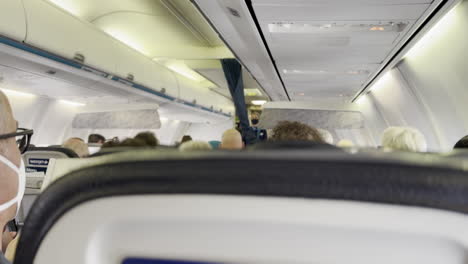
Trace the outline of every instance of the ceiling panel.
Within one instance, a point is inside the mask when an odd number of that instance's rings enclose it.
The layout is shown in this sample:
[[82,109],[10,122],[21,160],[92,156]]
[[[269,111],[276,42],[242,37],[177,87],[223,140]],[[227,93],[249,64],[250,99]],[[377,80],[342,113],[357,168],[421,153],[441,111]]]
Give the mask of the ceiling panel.
[[283,1],[284,4],[279,5],[275,4],[269,5],[268,4],[260,5],[254,4],[255,9],[258,19],[262,21],[268,20],[287,21],[298,21],[319,20],[333,21],[354,20],[416,20],[429,6],[429,4],[416,4],[412,3],[406,4],[382,4],[376,3],[360,4],[356,4],[349,0],[345,2],[327,2],[300,4],[292,5],[287,1]]
[[309,98],[333,98],[329,100],[342,100],[358,91],[368,79],[379,67],[403,37],[426,10],[432,1],[427,0],[293,0],[252,0],[254,9],[264,35],[281,76],[289,93],[293,100],[305,100]]
[[432,0],[251,0],[256,5],[277,5],[282,6],[286,5],[291,6],[298,5],[302,6],[307,5],[325,4],[344,5],[360,5],[364,4],[381,5],[407,4],[428,4],[432,3]]

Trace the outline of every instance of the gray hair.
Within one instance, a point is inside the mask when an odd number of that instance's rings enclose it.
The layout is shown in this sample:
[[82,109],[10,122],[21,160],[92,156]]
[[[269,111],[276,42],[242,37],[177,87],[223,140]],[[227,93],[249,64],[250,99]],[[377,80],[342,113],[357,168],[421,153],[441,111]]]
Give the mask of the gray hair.
[[382,139],[382,146],[388,149],[406,151],[419,152],[423,152],[427,151],[427,145],[426,140],[424,136],[421,132],[414,128],[408,127],[389,127],[384,131]]

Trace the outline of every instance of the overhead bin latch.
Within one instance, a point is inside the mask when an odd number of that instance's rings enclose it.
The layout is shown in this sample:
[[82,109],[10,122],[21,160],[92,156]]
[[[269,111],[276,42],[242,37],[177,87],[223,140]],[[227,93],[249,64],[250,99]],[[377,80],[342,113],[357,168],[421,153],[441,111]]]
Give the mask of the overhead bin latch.
[[84,64],[85,60],[85,56],[83,54],[76,52],[73,58],[73,60],[74,60],[82,64]]

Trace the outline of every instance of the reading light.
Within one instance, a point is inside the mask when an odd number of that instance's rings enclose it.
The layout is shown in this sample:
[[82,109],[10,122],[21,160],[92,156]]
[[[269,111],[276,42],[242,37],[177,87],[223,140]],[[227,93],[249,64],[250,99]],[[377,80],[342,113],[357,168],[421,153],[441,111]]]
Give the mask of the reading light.
[[370,28],[370,31],[385,31],[385,28],[384,27],[374,26]]

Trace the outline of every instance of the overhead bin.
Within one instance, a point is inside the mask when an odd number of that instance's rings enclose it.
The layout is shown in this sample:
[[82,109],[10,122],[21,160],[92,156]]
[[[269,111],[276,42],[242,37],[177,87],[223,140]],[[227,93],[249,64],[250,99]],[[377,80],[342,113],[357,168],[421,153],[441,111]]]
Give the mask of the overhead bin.
[[130,74],[134,79],[132,81],[148,87],[154,90],[173,97],[178,97],[179,92],[176,80],[173,73],[161,65],[131,48],[130,48],[120,43],[119,51],[120,50],[116,57],[116,69],[115,74],[122,77],[127,78]]
[[25,37],[26,33],[26,25],[25,14],[23,6],[21,0],[7,0],[5,1],[0,1],[0,34],[18,41],[23,41]]
[[28,29],[27,36],[25,42],[31,45],[64,57],[70,59],[74,58],[77,53],[84,55],[84,64],[111,73],[115,73],[119,54],[123,51],[124,45],[87,23],[76,18],[46,1],[28,0],[24,0],[27,15]]
[[[198,108],[208,110],[213,106],[214,111],[221,111],[225,113],[232,112],[232,102],[228,99],[213,92],[199,83],[182,77],[163,66],[98,29],[93,25],[74,16],[47,1],[24,0],[24,4],[28,23],[26,35],[26,25],[23,34],[28,36],[24,39],[17,36],[14,40],[23,41],[31,46],[62,57],[66,59],[60,62],[73,64],[75,68],[87,67],[103,77],[111,79],[162,97],[171,100],[178,99],[179,102]],[[2,2],[0,6],[5,5],[7,9],[19,10],[17,6],[7,5]],[[83,61],[74,64],[72,59],[82,56]],[[3,26],[12,25],[0,18]],[[19,14],[16,19],[22,18]],[[20,0],[14,1],[21,4]]]
[[72,59],[78,54],[83,55],[84,60],[83,64],[90,66],[109,74],[116,75],[120,77],[148,87],[157,91],[161,91],[163,87],[166,94],[175,97],[178,95],[177,87],[173,78],[168,78],[160,75],[171,75],[170,71],[162,67],[155,62],[103,32],[87,22],[79,19],[51,4],[45,1],[25,0],[25,5],[28,17],[28,31],[26,43],[64,57],[68,59]]

